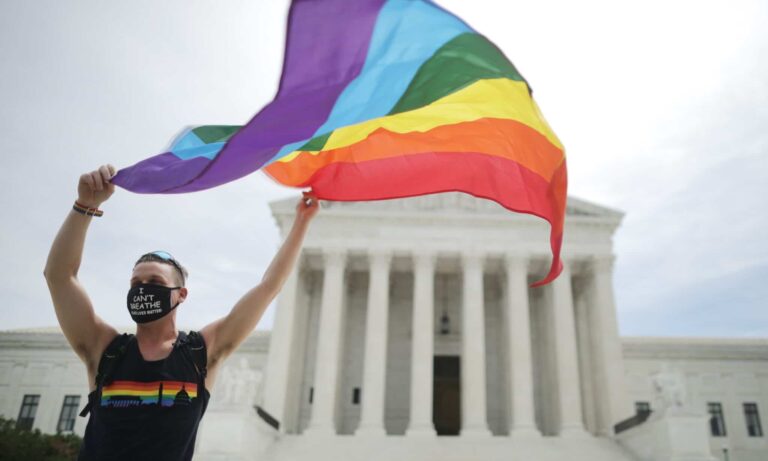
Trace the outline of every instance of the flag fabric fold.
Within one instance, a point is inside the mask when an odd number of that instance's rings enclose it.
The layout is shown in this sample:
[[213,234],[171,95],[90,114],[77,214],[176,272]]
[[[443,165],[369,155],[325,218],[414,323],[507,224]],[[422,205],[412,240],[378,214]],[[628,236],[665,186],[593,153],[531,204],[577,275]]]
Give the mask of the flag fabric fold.
[[294,0],[290,9],[283,71],[277,96],[244,126],[202,126],[185,129],[166,152],[120,170],[112,182],[138,193],[181,193],[207,189],[239,178],[261,169],[276,181],[287,186],[311,188],[319,199],[348,201],[388,199],[451,191],[459,191],[497,202],[509,210],[536,215],[551,223],[550,242],[553,258],[548,274],[530,286],[539,286],[553,281],[562,271],[561,250],[566,205],[567,173],[563,146],[540,113],[527,82],[494,44],[456,17],[429,0]]

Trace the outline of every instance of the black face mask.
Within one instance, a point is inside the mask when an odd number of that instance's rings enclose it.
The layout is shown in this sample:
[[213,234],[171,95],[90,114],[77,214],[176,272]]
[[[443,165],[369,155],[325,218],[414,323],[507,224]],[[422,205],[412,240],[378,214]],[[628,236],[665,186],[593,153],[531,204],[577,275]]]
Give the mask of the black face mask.
[[171,291],[183,287],[167,287],[162,285],[152,284],[138,284],[129,290],[127,298],[127,306],[132,319],[137,323],[147,323],[164,317],[177,307],[179,303],[171,307]]

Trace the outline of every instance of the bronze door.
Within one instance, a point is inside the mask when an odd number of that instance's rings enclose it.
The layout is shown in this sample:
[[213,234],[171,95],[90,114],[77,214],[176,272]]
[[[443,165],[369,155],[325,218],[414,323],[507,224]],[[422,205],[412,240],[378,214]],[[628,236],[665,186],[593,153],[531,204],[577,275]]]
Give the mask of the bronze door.
[[438,435],[459,435],[461,424],[460,366],[459,356],[434,356],[433,403],[433,422]]

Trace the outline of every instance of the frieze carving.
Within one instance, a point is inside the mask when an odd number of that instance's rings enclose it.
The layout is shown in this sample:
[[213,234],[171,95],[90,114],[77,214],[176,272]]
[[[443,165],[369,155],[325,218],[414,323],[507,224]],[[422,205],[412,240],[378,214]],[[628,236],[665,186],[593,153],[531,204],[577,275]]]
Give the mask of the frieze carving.
[[[398,199],[363,202],[344,202],[326,201],[322,203],[323,208],[339,210],[360,209],[375,211],[440,211],[451,210],[469,213],[490,214],[502,214],[509,213],[509,210],[490,200],[477,198],[467,194],[456,192],[446,192],[444,193]],[[573,216],[589,216],[600,217],[619,215],[623,213],[598,206],[569,196],[566,208],[566,214]]]

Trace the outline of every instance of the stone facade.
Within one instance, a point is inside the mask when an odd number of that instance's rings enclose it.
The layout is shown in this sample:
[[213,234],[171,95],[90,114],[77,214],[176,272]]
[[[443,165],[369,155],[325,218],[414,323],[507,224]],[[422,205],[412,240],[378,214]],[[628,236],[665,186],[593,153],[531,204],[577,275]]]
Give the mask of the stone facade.
[[[730,460],[763,461],[768,455],[768,441],[765,436],[755,437],[748,434],[743,407],[743,403],[756,403],[763,419],[768,409],[768,339],[644,338],[626,337],[621,340],[630,402],[646,402],[654,409],[656,397],[653,386],[653,376],[667,364],[673,369],[684,371],[691,406],[705,411],[707,402],[717,402],[723,405],[726,431],[726,437],[709,436],[711,454],[724,461],[723,447],[728,448]],[[85,401],[87,389],[84,367],[68,346],[58,329],[0,332],[0,414],[7,418],[17,418],[24,395],[40,394],[40,400],[33,426],[47,433],[55,433],[65,395],[80,396],[80,409]],[[252,405],[262,402],[263,376],[269,343],[269,333],[258,332],[224,365],[198,436],[198,453],[195,459],[250,459],[245,451],[249,434],[235,432],[247,426],[247,421],[255,416]],[[408,401],[395,393],[388,408],[388,433],[404,433],[408,420]],[[406,362],[399,368],[390,366],[387,372],[393,382],[407,382],[408,367]],[[397,335],[393,335],[387,351],[398,356],[407,356],[407,349],[397,352]],[[80,435],[84,432],[86,419],[77,417],[72,431]],[[489,411],[489,427],[497,434],[500,422],[494,422]],[[352,384],[346,384],[347,395],[351,395]],[[352,416],[345,416],[351,426],[355,420]],[[309,420],[305,410],[304,421]],[[407,377],[394,378],[399,374]]]
[[659,397],[654,390],[654,377],[665,368],[679,373],[684,390],[682,397],[684,406],[697,411],[707,412],[709,402],[718,404],[722,407],[725,432],[725,436],[712,436],[711,427],[707,427],[710,452],[720,460],[757,461],[768,459],[768,440],[766,435],[750,435],[745,414],[745,404],[755,404],[763,425],[768,417],[768,339],[692,338],[655,338],[627,337],[622,339],[629,396],[633,402],[647,402],[653,410],[659,407]]

